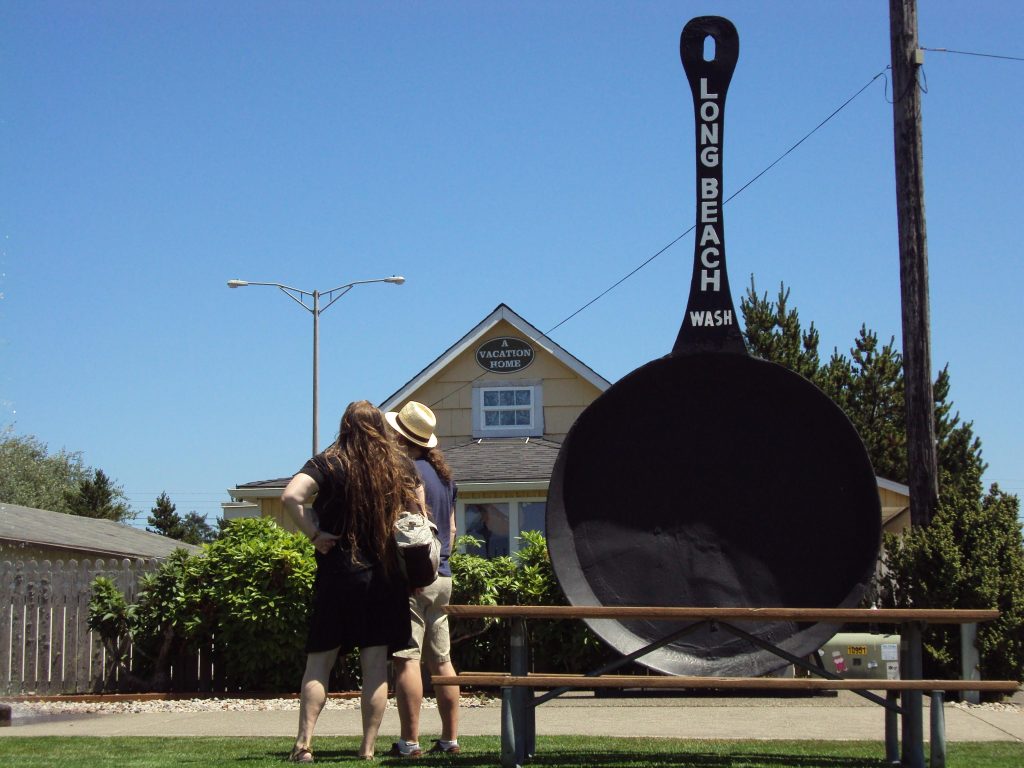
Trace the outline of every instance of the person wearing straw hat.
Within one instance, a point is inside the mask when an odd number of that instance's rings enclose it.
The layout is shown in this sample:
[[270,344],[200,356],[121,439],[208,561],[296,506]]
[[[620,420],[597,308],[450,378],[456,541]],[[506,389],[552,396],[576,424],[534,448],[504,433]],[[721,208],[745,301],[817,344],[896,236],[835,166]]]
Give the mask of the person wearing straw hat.
[[[424,489],[427,505],[437,526],[441,545],[440,564],[437,581],[409,597],[412,626],[412,648],[395,652],[393,659],[395,670],[395,688],[401,728],[401,739],[392,745],[391,756],[416,757],[423,753],[419,743],[419,717],[423,694],[420,662],[424,660],[432,675],[455,675],[455,670],[451,662],[448,618],[444,611],[451,598],[452,584],[449,558],[455,535],[455,504],[457,489],[435,433],[436,417],[429,407],[411,400],[398,411],[385,413],[385,418],[414,462]],[[455,754],[460,751],[457,738],[459,697],[459,686],[436,686],[435,691],[442,728],[441,738],[435,741],[429,752]]]

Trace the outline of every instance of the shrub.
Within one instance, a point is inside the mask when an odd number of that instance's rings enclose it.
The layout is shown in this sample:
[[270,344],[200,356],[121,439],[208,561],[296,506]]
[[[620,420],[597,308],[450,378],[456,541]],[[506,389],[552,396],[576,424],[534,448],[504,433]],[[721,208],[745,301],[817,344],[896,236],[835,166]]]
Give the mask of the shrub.
[[[551,565],[544,537],[538,532],[525,532],[521,549],[515,555],[488,559],[466,553],[453,553],[451,559],[453,582],[452,603],[478,605],[568,605],[567,600],[559,587]],[[618,658],[619,654],[603,644],[584,623],[576,621],[554,620],[530,623],[531,672],[577,672],[581,669],[591,669]],[[511,628],[508,621],[493,619],[454,619],[452,630],[452,655],[455,668],[483,670],[508,669]],[[463,536],[458,543],[479,544],[472,537]]]
[[[1024,544],[1021,537],[1018,497],[1001,492],[996,485],[981,499],[946,476],[937,513],[928,527],[915,528],[900,536],[887,536],[883,556],[885,571],[879,591],[884,607],[939,608],[995,608],[1001,611],[1000,619],[979,625],[977,642],[983,679],[1018,679],[1024,678]],[[960,651],[959,628],[933,624],[923,631],[925,677],[958,677],[960,672]]]
[[302,535],[287,532],[268,518],[240,519],[227,526],[221,538],[206,547],[197,564],[193,611],[186,621],[187,636],[214,642],[217,662],[223,664],[229,688],[275,690],[296,689],[304,668],[305,656],[303,648],[315,567],[312,544]]
[[[304,646],[315,565],[311,544],[301,535],[288,533],[267,518],[237,520],[226,526],[222,537],[195,556],[178,549],[156,571],[141,578],[137,603],[129,607],[113,583],[98,577],[93,583],[93,596],[90,606],[93,626],[112,650],[125,647],[126,639],[134,643],[133,671],[124,678],[131,687],[164,690],[168,687],[170,666],[185,653],[212,646],[216,664],[228,690],[273,691],[298,690],[305,664]],[[358,686],[357,657],[342,658],[335,680],[343,686]]]

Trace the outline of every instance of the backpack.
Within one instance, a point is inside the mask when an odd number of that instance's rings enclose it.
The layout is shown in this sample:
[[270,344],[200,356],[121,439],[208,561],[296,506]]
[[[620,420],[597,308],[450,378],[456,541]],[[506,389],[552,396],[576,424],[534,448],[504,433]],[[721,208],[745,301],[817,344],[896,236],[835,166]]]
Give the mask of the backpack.
[[401,511],[394,527],[394,534],[399,556],[399,565],[411,589],[421,588],[431,584],[437,579],[440,560],[441,544],[436,525],[427,517],[419,512]]

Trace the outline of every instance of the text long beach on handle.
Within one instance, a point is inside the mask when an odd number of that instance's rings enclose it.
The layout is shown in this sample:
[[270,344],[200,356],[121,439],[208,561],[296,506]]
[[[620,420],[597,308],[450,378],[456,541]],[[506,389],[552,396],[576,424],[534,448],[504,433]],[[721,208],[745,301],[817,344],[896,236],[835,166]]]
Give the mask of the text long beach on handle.
[[[673,349],[673,355],[708,351],[746,353],[739,328],[728,282],[722,205],[723,199],[723,172],[724,111],[727,90],[738,58],[739,48],[738,33],[730,21],[720,17],[698,17],[687,23],[680,37],[680,55],[693,97],[696,135],[696,191],[697,209],[695,235],[694,264],[689,297],[683,322]],[[714,41],[714,57],[705,61],[705,44],[709,37]]]

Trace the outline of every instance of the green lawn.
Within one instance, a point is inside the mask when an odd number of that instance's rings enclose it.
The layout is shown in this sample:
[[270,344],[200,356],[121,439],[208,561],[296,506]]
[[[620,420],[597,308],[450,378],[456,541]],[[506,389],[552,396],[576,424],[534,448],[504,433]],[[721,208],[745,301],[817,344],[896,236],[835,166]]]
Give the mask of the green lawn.
[[[594,766],[601,768],[635,768],[641,766],[691,766],[695,768],[888,768],[882,745],[874,742],[772,742],[647,739],[538,736],[538,755],[531,765],[559,768]],[[53,767],[180,768],[184,766],[231,766],[249,768],[281,765],[292,743],[288,738],[0,737],[0,764],[6,768]],[[948,743],[947,764],[950,768],[1020,768],[1024,763],[1024,745],[1006,742],[964,743]],[[498,766],[500,745],[497,737],[466,737],[460,740],[464,750],[458,757],[426,756],[416,761],[382,757],[377,762],[390,765]],[[315,741],[317,765],[368,765],[354,758],[359,739],[353,737],[324,737]]]

